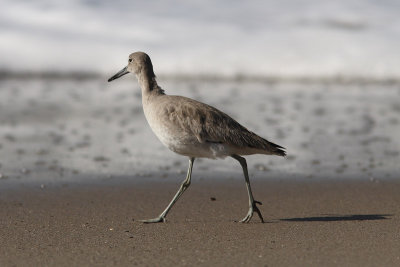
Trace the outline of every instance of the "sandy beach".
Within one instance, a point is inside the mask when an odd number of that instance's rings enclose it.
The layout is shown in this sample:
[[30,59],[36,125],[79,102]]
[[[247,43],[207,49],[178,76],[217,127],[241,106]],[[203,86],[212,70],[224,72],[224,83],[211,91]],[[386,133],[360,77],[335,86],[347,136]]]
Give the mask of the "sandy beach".
[[[2,0],[0,14],[0,267],[53,266],[319,266],[400,266],[400,50],[400,0],[338,1],[186,1],[182,0],[162,1],[25,1]],[[255,200],[264,203],[259,207],[266,222],[262,224],[256,213],[247,225],[238,222],[248,214],[248,195],[241,165],[234,154],[246,155],[238,146],[252,152],[261,145],[265,152],[269,144],[247,132],[218,112],[205,113],[193,108],[194,104],[181,105],[168,97],[152,97],[142,92],[139,84],[169,95],[180,95],[213,106],[259,136],[285,149],[286,157],[259,154],[246,156],[248,171]],[[229,155],[224,159],[195,158],[191,185],[168,214],[166,223],[144,224],[139,220],[157,217],[172,199],[186,175],[189,159],[172,152],[163,144],[172,144],[172,151],[195,157],[211,155],[202,145],[190,146],[194,141],[211,143],[213,155]],[[127,56],[135,51],[143,51],[151,57],[155,78],[145,55]],[[168,120],[190,127],[166,127]],[[111,76],[126,74],[125,70],[133,72],[109,83]],[[190,122],[187,116],[198,118],[199,123]],[[182,134],[179,142],[176,133]]]
[[400,187],[398,167],[400,145],[398,137],[400,130],[398,97],[400,93],[397,84],[317,83],[163,80],[159,82],[169,94],[184,95],[213,105],[231,115],[251,130],[287,148],[287,158],[259,156],[247,157],[255,199],[264,203],[260,208],[267,223],[261,224],[256,216],[249,224],[236,223],[247,213],[247,195],[240,166],[232,159],[212,161],[198,158],[194,164],[192,185],[172,210],[164,224],[144,225],[137,220],[158,216],[175,193],[186,172],[188,160],[171,152],[159,142],[149,128],[143,115],[140,92],[131,76],[110,88],[103,79],[5,79],[0,81],[0,266],[133,266],[186,266],[190,265],[249,266],[400,266],[399,216],[400,212]]
[[400,182],[392,180],[376,182],[346,181],[317,181],[257,180],[253,182],[255,197],[264,203],[261,208],[267,223],[261,224],[256,216],[249,224],[236,223],[247,211],[247,198],[243,182],[238,180],[214,180],[195,181],[170,213],[166,223],[148,225],[140,223],[138,219],[149,218],[158,214],[168,202],[179,184],[174,182],[107,184],[56,187],[52,188],[22,188],[1,192],[0,205],[1,226],[0,231],[0,266],[87,266],[91,265],[110,266],[159,266],[188,265],[251,266],[396,266],[400,264],[399,219],[400,207]]

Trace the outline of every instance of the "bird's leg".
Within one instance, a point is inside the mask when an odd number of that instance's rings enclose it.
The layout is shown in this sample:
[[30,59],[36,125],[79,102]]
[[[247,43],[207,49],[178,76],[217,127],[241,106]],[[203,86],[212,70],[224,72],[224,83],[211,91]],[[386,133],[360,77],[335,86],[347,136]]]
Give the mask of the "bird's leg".
[[244,222],[246,223],[250,221],[253,215],[254,211],[256,212],[261,220],[262,223],[264,223],[264,220],[259,209],[258,208],[256,204],[258,204],[262,205],[262,203],[254,200],[251,188],[248,173],[246,159],[238,155],[232,155],[231,157],[237,160],[241,164],[243,171],[246,183],[249,199],[249,210],[247,214],[240,222]]
[[195,158],[190,158],[189,161],[189,166],[186,178],[182,183],[178,191],[173,198],[164,211],[156,218],[145,220],[140,220],[145,223],[150,223],[165,222],[165,218],[168,213],[172,207],[179,198],[183,193],[189,186],[191,182],[191,177],[192,169]]

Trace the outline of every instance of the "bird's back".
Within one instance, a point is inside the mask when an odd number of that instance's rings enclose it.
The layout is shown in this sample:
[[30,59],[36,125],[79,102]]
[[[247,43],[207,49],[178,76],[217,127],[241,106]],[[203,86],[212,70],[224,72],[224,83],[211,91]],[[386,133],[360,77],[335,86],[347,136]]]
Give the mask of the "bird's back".
[[242,155],[259,154],[265,154],[285,156],[284,148],[265,139],[248,130],[228,115],[213,107],[186,97],[165,95],[158,95],[150,98],[144,105],[144,111],[147,119],[152,129],[161,141],[172,150],[180,154],[199,157],[208,157],[212,158],[228,156],[234,154]]

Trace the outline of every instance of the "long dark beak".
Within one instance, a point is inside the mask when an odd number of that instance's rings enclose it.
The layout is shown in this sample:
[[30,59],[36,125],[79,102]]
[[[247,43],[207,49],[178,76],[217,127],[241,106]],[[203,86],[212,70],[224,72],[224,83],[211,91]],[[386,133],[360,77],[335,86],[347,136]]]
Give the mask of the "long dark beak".
[[108,82],[110,82],[124,75],[129,73],[129,70],[128,72],[127,67],[124,68],[117,73],[115,75],[108,79]]

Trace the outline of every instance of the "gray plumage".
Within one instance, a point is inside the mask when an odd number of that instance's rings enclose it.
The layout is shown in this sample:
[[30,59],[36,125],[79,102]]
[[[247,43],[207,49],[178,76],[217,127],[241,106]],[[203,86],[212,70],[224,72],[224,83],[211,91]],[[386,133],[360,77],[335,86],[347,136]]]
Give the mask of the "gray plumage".
[[186,97],[165,95],[157,101],[157,108],[160,109],[157,113],[160,118],[160,123],[164,124],[168,127],[173,127],[176,131],[190,135],[195,136],[199,143],[204,143],[209,142],[213,143],[226,144],[233,147],[238,155],[263,154],[285,156],[284,148],[265,139],[248,130],[228,115],[213,107]]
[[166,95],[164,91],[157,83],[150,57],[141,51],[130,54],[127,66],[107,81],[112,81],[130,72],[135,73],[142,91],[142,102],[145,116],[153,131],[163,144],[176,153],[189,157],[189,167],[187,177],[171,202],[158,218],[143,221],[149,223],[165,221],[166,216],[170,209],[180,196],[190,184],[192,168],[194,159],[198,157],[213,158],[222,158],[229,156],[239,161],[243,169],[249,197],[249,210],[247,216],[240,222],[249,222],[255,210],[263,222],[261,214],[256,204],[262,204],[254,200],[252,193],[248,176],[246,160],[241,155],[261,154],[285,156],[284,148],[265,139],[250,131],[226,114],[213,107],[186,97]]

